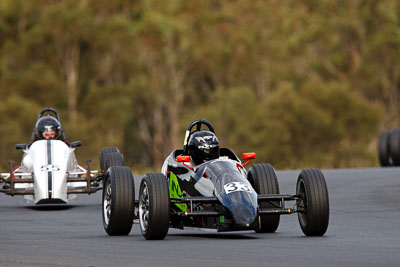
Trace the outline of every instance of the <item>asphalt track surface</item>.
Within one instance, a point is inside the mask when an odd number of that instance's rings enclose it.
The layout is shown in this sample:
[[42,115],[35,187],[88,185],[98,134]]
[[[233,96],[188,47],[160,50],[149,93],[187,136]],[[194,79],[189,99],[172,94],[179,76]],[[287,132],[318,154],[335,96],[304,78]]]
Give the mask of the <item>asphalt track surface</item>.
[[[324,237],[305,237],[301,231],[296,214],[282,216],[280,225],[277,232],[272,234],[257,234],[253,232],[208,233],[197,231],[184,231],[170,229],[167,238],[161,241],[147,241],[142,236],[138,225],[134,225],[130,236],[116,237],[109,237],[103,229],[101,215],[101,192],[91,195],[80,195],[71,205],[60,208],[37,208],[23,202],[21,197],[0,196],[0,266],[400,266],[400,168],[371,168],[360,169],[323,170],[329,190],[331,215],[328,231]],[[299,171],[280,171],[278,175],[281,193],[294,194],[296,181]]]

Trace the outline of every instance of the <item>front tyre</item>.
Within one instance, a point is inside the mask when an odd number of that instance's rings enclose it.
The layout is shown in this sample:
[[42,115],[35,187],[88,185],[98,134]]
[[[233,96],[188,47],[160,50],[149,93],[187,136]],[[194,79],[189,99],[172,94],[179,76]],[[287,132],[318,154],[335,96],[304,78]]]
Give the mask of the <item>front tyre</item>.
[[134,214],[134,193],[135,195],[133,175],[131,171],[128,167],[120,166],[113,167],[110,167],[105,176],[105,182],[103,188],[103,207],[102,211],[103,217],[103,225],[106,232],[111,236],[118,235],[128,235],[130,232],[132,227]]
[[400,166],[400,128],[399,128],[392,130],[390,137],[390,152],[393,164],[393,166]]
[[[250,183],[258,194],[279,194],[279,186],[276,174],[274,169],[271,164],[256,164],[252,166],[248,172],[248,176],[247,177]],[[280,221],[280,214],[276,215],[260,215],[260,229],[256,230],[256,232],[261,233],[272,233],[276,231],[279,225]],[[262,203],[259,205],[261,210],[262,209],[276,208],[276,206],[280,204],[278,202],[270,203]]]
[[300,226],[304,234],[308,236],[323,236],[327,230],[329,222],[329,200],[328,191],[325,179],[322,173],[319,169],[308,169],[302,171],[298,177],[296,189],[296,194],[301,196],[301,198],[297,204],[299,210],[298,215]]
[[159,239],[158,240],[164,239],[168,232],[169,224],[170,206],[169,187],[165,176],[160,173],[149,173],[144,176],[141,182],[139,193],[139,221],[142,234],[146,239],[151,240]]
[[380,164],[382,167],[391,166],[390,158],[390,132],[386,131],[384,131],[380,134],[378,144],[378,152],[379,160]]

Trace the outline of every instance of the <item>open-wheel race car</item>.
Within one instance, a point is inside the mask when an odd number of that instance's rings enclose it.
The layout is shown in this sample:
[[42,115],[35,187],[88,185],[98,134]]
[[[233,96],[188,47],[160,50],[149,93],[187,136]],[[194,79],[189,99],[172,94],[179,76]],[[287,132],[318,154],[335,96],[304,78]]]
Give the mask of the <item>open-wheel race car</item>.
[[71,195],[87,193],[88,194],[94,193],[101,189],[102,175],[95,171],[90,170],[89,160],[86,161],[86,169],[78,164],[74,152],[75,148],[81,146],[81,142],[79,141],[69,143],[62,125],[59,112],[55,109],[51,108],[45,108],[39,112],[36,124],[33,130],[30,144],[17,144],[15,148],[23,150],[23,156],[20,166],[14,166],[13,162],[10,163],[10,171],[5,173],[0,173],[0,192],[4,193],[11,196],[19,195],[23,195],[26,200],[32,201],[36,204],[48,204],[69,203]]
[[[242,163],[231,149],[220,148],[213,126],[207,120],[194,120],[187,128],[183,149],[174,150],[166,159],[160,173],[147,173],[141,181],[138,200],[135,201],[133,180],[129,171],[111,167],[106,176],[106,185],[103,191],[103,222],[106,232],[110,235],[127,235],[131,230],[133,219],[138,219],[142,234],[147,239],[164,239],[170,227],[180,229],[199,229],[218,232],[230,231],[253,230],[258,233],[271,233],[277,230],[280,220],[280,215],[297,213],[301,229],[306,236],[323,236],[329,225],[329,197],[325,179],[320,169],[307,169],[301,171],[297,181],[295,195],[280,194],[278,182],[274,168],[269,164],[255,164],[247,171],[244,166],[256,157],[254,153],[243,153],[243,158],[246,162]],[[208,130],[201,130],[203,124]]]

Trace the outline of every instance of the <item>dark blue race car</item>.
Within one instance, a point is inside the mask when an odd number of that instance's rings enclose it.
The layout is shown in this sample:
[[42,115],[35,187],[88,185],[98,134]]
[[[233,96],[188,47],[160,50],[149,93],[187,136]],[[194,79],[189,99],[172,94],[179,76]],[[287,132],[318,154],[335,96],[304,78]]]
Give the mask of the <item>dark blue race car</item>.
[[[147,173],[141,181],[138,200],[134,201],[133,181],[126,175],[120,175],[117,167],[111,167],[107,172],[108,182],[103,194],[103,202],[105,207],[104,226],[108,234],[113,235],[129,234],[133,219],[137,218],[143,235],[147,239],[164,239],[170,227],[180,229],[200,229],[214,232],[252,230],[260,233],[272,233],[278,229],[281,214],[297,213],[302,232],[308,236],[323,236],[327,230],[329,221],[329,198],[325,179],[320,169],[309,169],[301,171],[297,181],[295,195],[280,194],[278,182],[274,168],[268,163],[254,165],[247,171],[244,166],[256,157],[254,153],[243,153],[243,158],[246,162],[242,163],[231,149],[219,148],[213,126],[207,120],[194,120],[187,128],[183,149],[174,150],[166,159],[160,173]],[[204,124],[208,130],[201,129]]]

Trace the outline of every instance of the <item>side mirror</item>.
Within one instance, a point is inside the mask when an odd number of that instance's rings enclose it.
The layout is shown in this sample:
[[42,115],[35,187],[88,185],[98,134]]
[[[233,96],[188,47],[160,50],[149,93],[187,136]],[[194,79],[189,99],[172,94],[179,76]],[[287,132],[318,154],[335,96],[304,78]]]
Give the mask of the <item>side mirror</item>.
[[73,141],[75,142],[71,142],[70,145],[71,148],[79,147],[83,144],[82,143],[81,141]]
[[16,144],[16,150],[26,149],[27,148],[27,144]]
[[187,165],[184,163],[190,162],[190,156],[177,156],[177,162],[182,162],[183,165],[193,171],[194,171],[193,167]]
[[243,153],[242,156],[243,160],[250,159],[254,159],[256,158],[256,154],[254,153]]
[[243,167],[249,163],[251,161],[249,160],[255,159],[256,156],[255,153],[243,153],[242,156],[243,160],[247,160],[246,162],[242,164]]
[[190,162],[190,156],[177,156],[177,162]]

